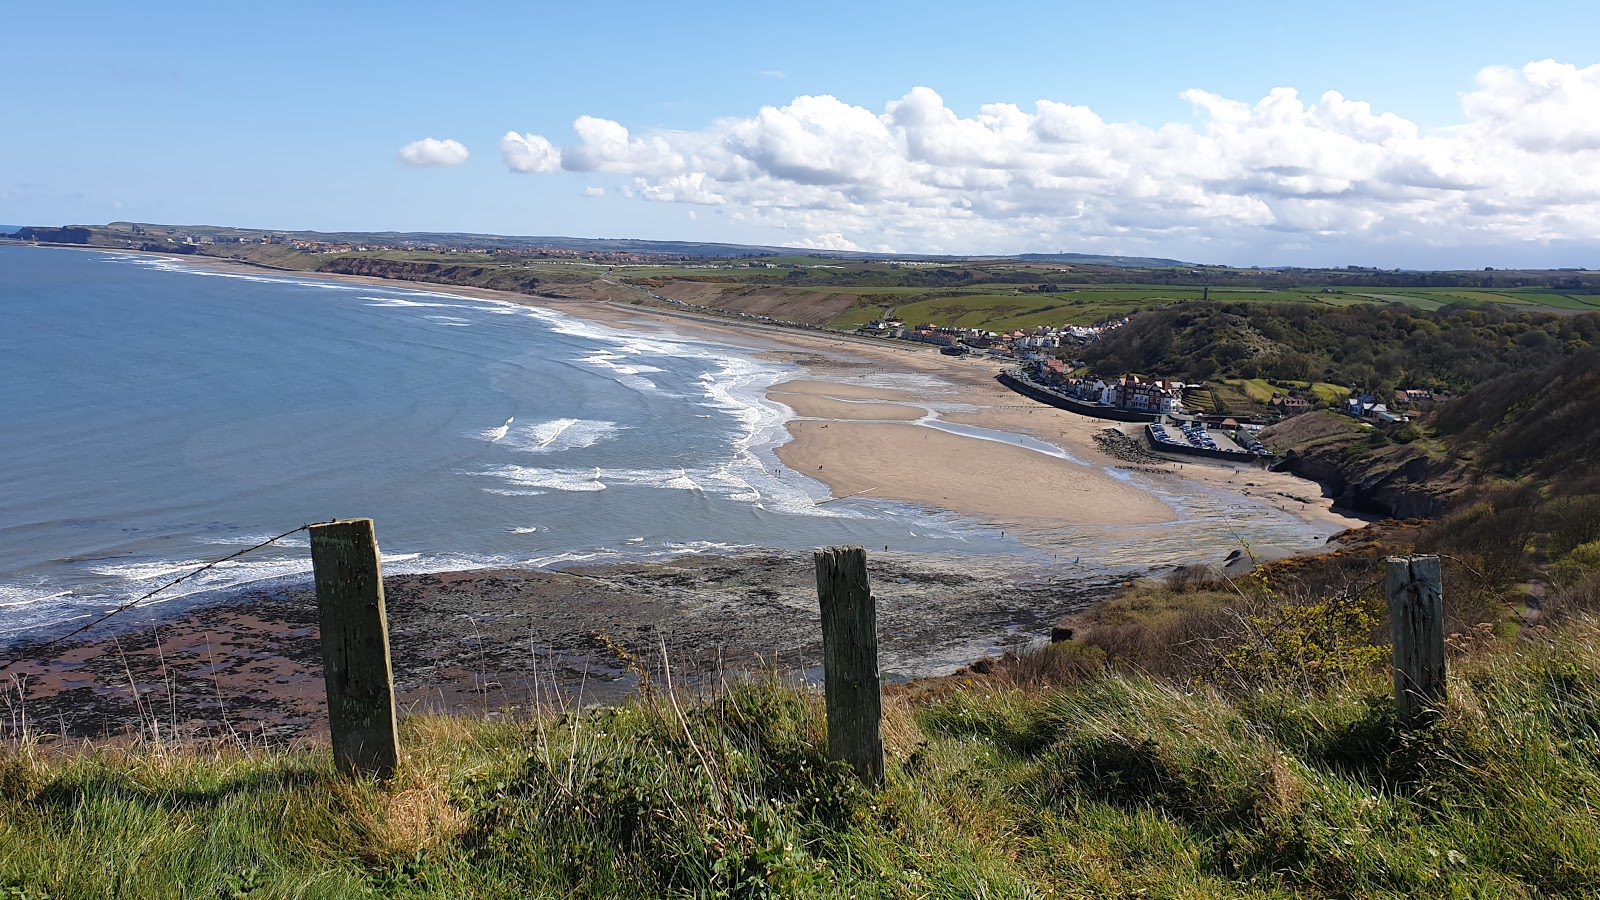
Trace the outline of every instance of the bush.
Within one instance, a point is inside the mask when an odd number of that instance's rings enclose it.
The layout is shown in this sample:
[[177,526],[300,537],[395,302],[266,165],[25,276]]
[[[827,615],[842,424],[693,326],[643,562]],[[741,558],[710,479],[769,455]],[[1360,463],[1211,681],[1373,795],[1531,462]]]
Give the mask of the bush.
[[1234,647],[1223,654],[1213,676],[1217,683],[1237,688],[1258,688],[1263,685],[1293,686],[1306,691],[1323,691],[1369,671],[1388,654],[1388,649],[1373,644],[1373,636],[1381,622],[1371,602],[1352,597],[1335,597],[1308,602],[1271,604],[1258,612],[1243,615],[1240,632]]

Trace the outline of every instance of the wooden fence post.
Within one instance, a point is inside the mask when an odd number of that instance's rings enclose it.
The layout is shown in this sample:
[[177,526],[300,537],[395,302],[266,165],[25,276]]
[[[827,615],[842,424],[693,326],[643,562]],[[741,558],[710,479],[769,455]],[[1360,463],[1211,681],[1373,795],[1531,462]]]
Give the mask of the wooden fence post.
[[1405,558],[1391,557],[1386,560],[1386,592],[1392,625],[1394,686],[1397,713],[1402,726],[1409,727],[1429,721],[1446,698],[1446,676],[1442,606],[1442,578],[1439,558],[1435,555]]
[[330,728],[336,765],[347,773],[387,778],[396,770],[399,754],[381,565],[372,519],[351,519],[310,527],[310,541],[318,605]]
[[868,582],[864,549],[860,546],[824,548],[814,554],[823,635],[824,675],[830,757],[850,764],[864,784],[882,786],[885,775],[881,730],[881,693],[878,668],[875,605]]

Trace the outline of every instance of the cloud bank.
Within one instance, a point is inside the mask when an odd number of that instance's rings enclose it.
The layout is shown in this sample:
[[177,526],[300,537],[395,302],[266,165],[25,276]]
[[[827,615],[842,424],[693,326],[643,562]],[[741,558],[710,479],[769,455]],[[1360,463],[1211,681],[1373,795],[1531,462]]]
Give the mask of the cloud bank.
[[700,130],[632,132],[619,122],[587,116],[575,120],[576,141],[559,149],[542,135],[508,133],[501,145],[513,171],[612,173],[628,180],[623,193],[643,200],[717,207],[734,220],[785,230],[811,246],[966,252],[1181,246],[1189,248],[1353,246],[1500,246],[1510,243],[1580,241],[1593,246],[1600,235],[1600,65],[1583,68],[1547,59],[1518,68],[1487,67],[1461,99],[1462,123],[1434,130],[1331,90],[1310,103],[1284,87],[1251,104],[1192,88],[1181,95],[1195,108],[1195,122],[1154,126],[1105,120],[1088,107],[1044,99],[1027,108],[991,102],[964,118],[930,88],[918,87],[876,112],[829,96],[804,96],[746,117],[717,121]]
[[401,162],[407,165],[419,167],[434,166],[454,166],[465,162],[469,157],[469,150],[461,143],[454,140],[439,140],[430,137],[408,144],[401,148],[398,155]]

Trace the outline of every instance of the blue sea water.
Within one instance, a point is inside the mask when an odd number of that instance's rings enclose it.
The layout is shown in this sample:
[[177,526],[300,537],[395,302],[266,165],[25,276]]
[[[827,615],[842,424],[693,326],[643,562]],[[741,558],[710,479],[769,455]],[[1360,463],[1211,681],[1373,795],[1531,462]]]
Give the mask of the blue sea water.
[[[784,436],[785,409],[765,399],[765,388],[796,373],[733,347],[605,327],[544,310],[418,290],[386,289],[306,278],[242,275],[147,256],[13,246],[0,249],[0,635],[18,636],[83,619],[219,557],[306,522],[361,516],[374,517],[387,572],[600,561],[757,546],[793,549],[843,543],[937,552],[1019,552],[979,524],[887,501],[854,499],[817,506],[827,488],[780,465],[771,450]],[[304,533],[187,581],[162,599],[290,578],[303,581],[310,565]]]

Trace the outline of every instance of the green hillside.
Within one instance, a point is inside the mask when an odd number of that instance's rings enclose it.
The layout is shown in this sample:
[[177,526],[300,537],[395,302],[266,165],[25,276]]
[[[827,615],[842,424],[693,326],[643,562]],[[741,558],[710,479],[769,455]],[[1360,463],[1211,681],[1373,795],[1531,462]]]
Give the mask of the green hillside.
[[736,686],[713,697],[669,703],[662,695],[575,715],[553,712],[526,724],[414,717],[406,722],[403,767],[389,786],[345,782],[332,771],[325,752],[139,746],[52,755],[24,743],[0,753],[0,895],[11,897],[825,897],[1593,897],[1600,880],[1600,666],[1591,650],[1600,626],[1582,617],[1545,638],[1522,643],[1479,636],[1453,660],[1452,698],[1437,726],[1406,734],[1393,721],[1386,673],[1356,672],[1308,693],[1288,670],[1241,692],[1166,684],[1143,675],[1101,674],[1098,656],[1069,644],[1013,664],[1010,677],[956,686],[927,699],[892,698],[887,712],[888,786],[867,791],[826,757],[822,703],[814,693],[767,683]]

